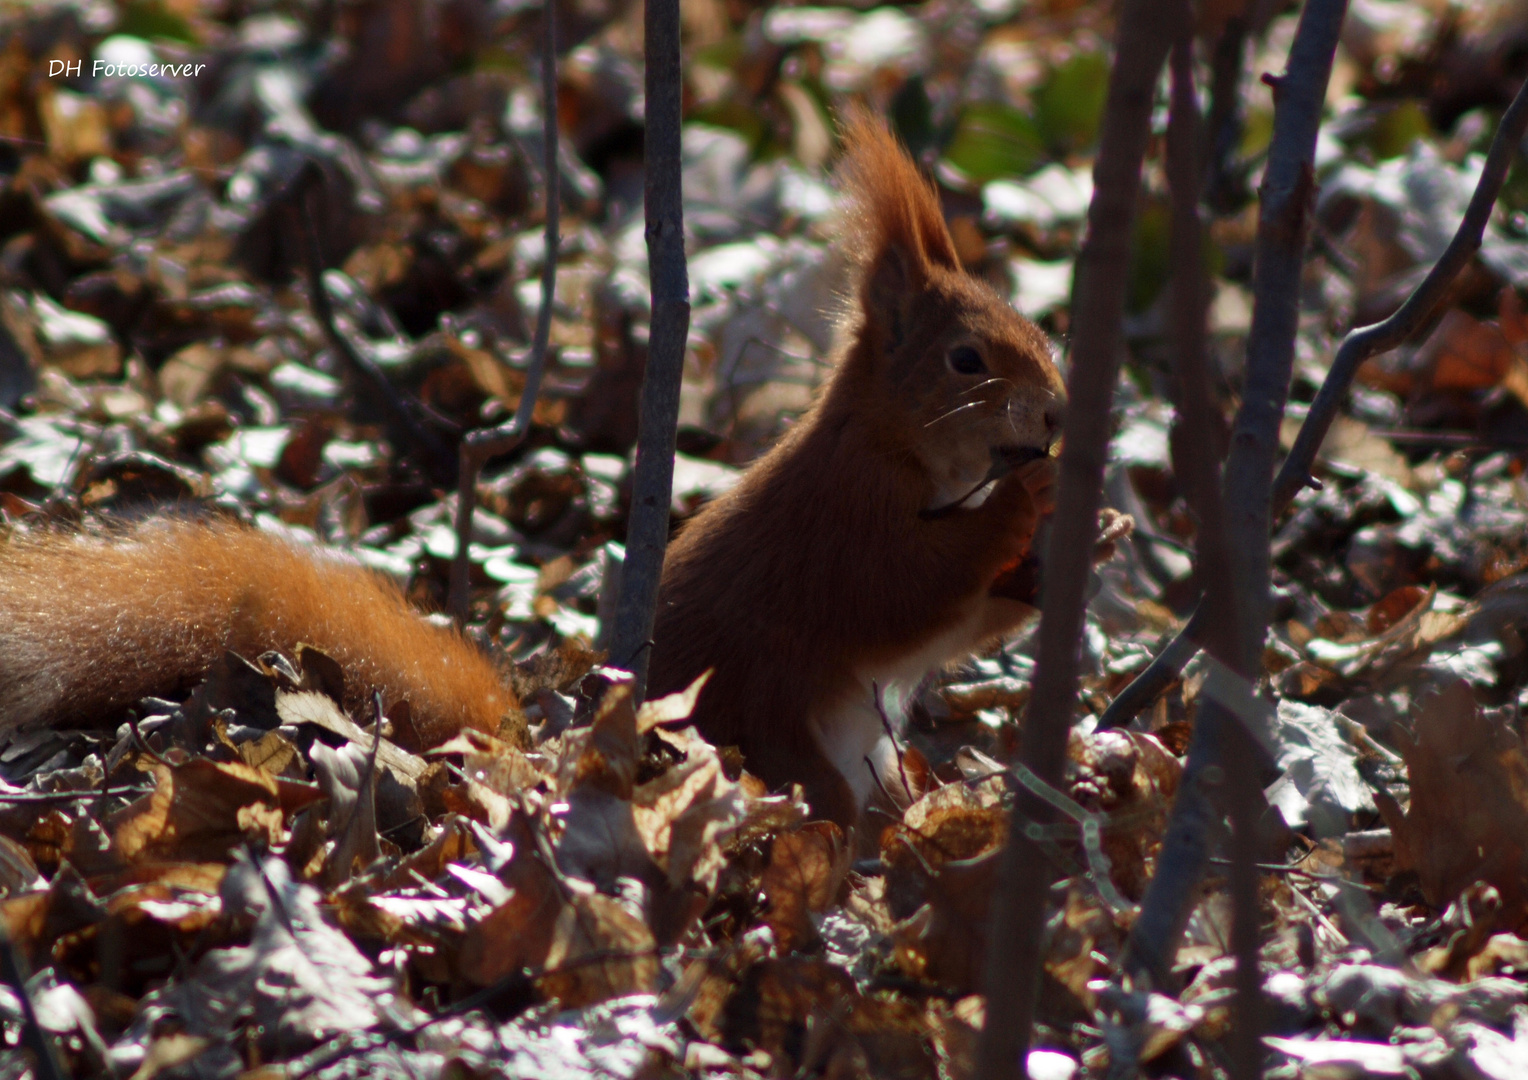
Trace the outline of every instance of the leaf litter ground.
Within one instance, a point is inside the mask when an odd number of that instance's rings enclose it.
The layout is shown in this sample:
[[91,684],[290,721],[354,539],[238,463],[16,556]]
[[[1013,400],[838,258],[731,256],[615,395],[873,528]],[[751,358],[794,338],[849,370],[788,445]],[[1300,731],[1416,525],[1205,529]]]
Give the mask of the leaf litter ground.
[[[1015,781],[999,766],[1015,749],[1033,661],[1025,635],[938,677],[915,701],[903,769],[914,804],[874,808],[860,838],[811,821],[792,793],[770,793],[687,727],[684,698],[633,706],[621,678],[598,667],[625,515],[648,311],[641,210],[640,6],[570,6],[560,86],[562,229],[549,371],[526,448],[484,474],[471,547],[474,629],[512,657],[524,721],[416,758],[340,707],[347,673],[323,654],[229,658],[183,701],[145,703],[117,730],[6,732],[0,752],[0,895],[35,1015],[73,1075],[969,1076],[982,1016],[983,929]],[[414,0],[345,6],[89,0],[0,7],[0,509],[10,527],[201,500],[285,535],[337,544],[442,608],[455,509],[423,442],[348,372],[310,300],[312,238],[341,341],[374,364],[438,439],[503,418],[518,404],[544,258],[536,13],[522,5]],[[1278,613],[1265,650],[1266,741],[1277,770],[1261,900],[1269,1075],[1511,1078],[1528,1071],[1528,794],[1522,718],[1528,612],[1528,351],[1528,188],[1514,176],[1479,254],[1422,335],[1367,365],[1319,461],[1323,489],[1302,493],[1274,535]],[[1101,4],[930,3],[905,9],[686,4],[685,191],[693,312],[672,507],[679,520],[715,495],[808,403],[830,353],[843,265],[832,253],[831,110],[859,95],[882,107],[937,178],[961,257],[1063,344],[1112,30]],[[1138,526],[1099,575],[1065,791],[1072,825],[1045,838],[1054,884],[1033,1076],[1217,1076],[1230,1014],[1229,903],[1213,878],[1176,956],[1180,990],[1121,987],[1119,952],[1149,875],[1208,668],[1195,661],[1129,730],[1093,731],[1091,721],[1172,635],[1193,605],[1193,524],[1174,474],[1165,296],[1168,201],[1153,157],[1139,218],[1108,500]],[[1351,10],[1320,148],[1316,237],[1305,274],[1291,425],[1322,379],[1341,333],[1392,311],[1452,234],[1499,112],[1522,78],[1523,32],[1507,4],[1448,10],[1401,2]],[[1253,74],[1282,69],[1294,16],[1255,26],[1239,117],[1211,188],[1212,342],[1226,415],[1235,407],[1249,322],[1255,187],[1272,109]],[[208,63],[199,79],[48,73],[80,64]],[[24,1076],[22,997],[0,990],[5,1076]],[[1205,9],[1207,49],[1238,5]]]

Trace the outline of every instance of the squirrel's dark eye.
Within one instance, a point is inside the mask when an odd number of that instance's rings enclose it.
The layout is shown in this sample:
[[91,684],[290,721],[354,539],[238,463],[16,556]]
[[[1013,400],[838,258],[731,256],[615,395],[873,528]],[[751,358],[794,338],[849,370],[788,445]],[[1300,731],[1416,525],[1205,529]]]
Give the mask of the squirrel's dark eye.
[[950,351],[947,358],[948,365],[953,372],[964,375],[978,375],[986,372],[987,368],[979,353],[973,348],[969,346],[957,346]]

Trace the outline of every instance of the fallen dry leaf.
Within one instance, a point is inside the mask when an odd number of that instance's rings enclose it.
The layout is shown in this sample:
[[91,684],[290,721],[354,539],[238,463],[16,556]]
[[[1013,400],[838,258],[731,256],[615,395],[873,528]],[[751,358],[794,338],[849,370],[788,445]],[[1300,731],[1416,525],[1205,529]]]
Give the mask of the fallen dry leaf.
[[752,806],[743,786],[727,779],[718,753],[690,727],[678,732],[666,732],[660,737],[685,755],[683,760],[634,790],[632,798],[634,821],[648,853],[665,872],[672,887],[691,881],[706,891],[713,888],[726,859],[723,844],[746,822]]
[[1418,356],[1418,362],[1431,365],[1431,388],[1438,391],[1479,391],[1496,386],[1507,373],[1514,355],[1513,348],[1498,325],[1478,321],[1456,307],[1448,311]]
[[136,1023],[147,1027],[170,1015],[190,1035],[223,1040],[252,1010],[262,1054],[273,1054],[311,1045],[332,1034],[399,1024],[412,1011],[396,994],[391,980],[377,973],[370,962],[344,935],[324,922],[318,906],[318,893],[310,887],[292,882],[281,860],[266,857],[261,863],[241,862],[231,870],[223,888],[224,905],[246,907],[257,913],[250,945],[209,951],[198,959],[183,979],[146,996]]
[[1404,813],[1394,799],[1382,796],[1376,800],[1393,834],[1397,869],[1415,871],[1424,897],[1434,906],[1442,909],[1476,881],[1488,882],[1500,893],[1502,926],[1519,927],[1528,915],[1528,862],[1528,753],[1519,734],[1486,717],[1476,704],[1470,685],[1460,681],[1422,702],[1412,733],[1397,735],[1411,785],[1411,802]]
[[285,837],[283,814],[277,782],[265,772],[242,764],[224,763],[198,758],[181,765],[156,767],[156,789],[122,812],[112,823],[113,847],[128,862],[167,860],[198,862],[222,861],[247,842],[261,849],[278,846]]
[[812,943],[818,936],[809,916],[823,911],[833,902],[848,870],[852,853],[837,825],[830,822],[809,822],[794,830],[775,837],[760,887],[767,903],[765,920],[774,931],[780,952],[790,952]]
[[[275,698],[275,710],[285,724],[311,723],[361,746],[371,746],[372,739],[340,709],[327,694],[314,691],[293,691],[277,690]],[[384,738],[378,750],[378,763],[396,771],[403,779],[416,780],[429,768],[426,761]]]
[[375,797],[378,763],[365,746],[351,743],[337,750],[315,741],[309,753],[320,785],[328,798],[327,827],[333,845],[324,865],[323,883],[332,887],[346,881],[356,872],[370,865],[381,855],[382,847],[377,831]]
[[537,982],[543,994],[567,1007],[579,1007],[630,994],[651,993],[657,988],[659,965],[656,944],[647,924],[618,900],[585,887],[576,888],[558,915],[545,961],[545,972]]

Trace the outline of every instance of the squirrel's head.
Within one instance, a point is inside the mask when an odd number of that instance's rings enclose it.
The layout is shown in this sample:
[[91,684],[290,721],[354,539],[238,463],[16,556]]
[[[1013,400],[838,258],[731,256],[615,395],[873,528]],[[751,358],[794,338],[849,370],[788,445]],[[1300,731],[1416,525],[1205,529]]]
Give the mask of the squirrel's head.
[[963,270],[934,191],[884,124],[862,111],[851,115],[844,128],[846,152],[840,171],[850,202],[842,236],[860,271],[852,321],[856,333],[840,374],[852,382],[859,409],[872,412],[877,428],[910,452],[934,483],[933,505],[965,495],[989,473],[997,456],[1010,461],[1028,451],[1046,452],[1058,437],[1066,393],[1046,336],[986,283]]

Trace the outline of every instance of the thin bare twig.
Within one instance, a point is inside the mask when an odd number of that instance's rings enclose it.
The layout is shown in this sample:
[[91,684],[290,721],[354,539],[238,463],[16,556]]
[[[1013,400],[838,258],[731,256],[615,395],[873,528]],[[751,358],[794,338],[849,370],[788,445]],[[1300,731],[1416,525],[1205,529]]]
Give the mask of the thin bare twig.
[[[905,751],[899,743],[896,731],[884,706],[882,690],[876,682],[872,681],[872,690],[874,705],[878,716],[896,759],[900,776],[906,796],[909,800],[916,799],[905,768]],[[899,805],[894,799],[893,805]]]
[[174,767],[165,757],[150,744],[140,730],[138,718],[133,714],[129,712],[128,719],[129,730],[140,750],[148,756],[157,764],[170,768]]
[[[1099,509],[1113,395],[1121,349],[1131,234],[1157,81],[1174,33],[1173,21],[1149,0],[1126,0],[1121,13],[1097,160],[1086,242],[1078,263],[1073,345],[1058,502],[1044,558],[1038,664],[1024,723],[1023,764],[1052,787],[1060,780],[1076,694],[1078,652]],[[1024,1068],[1039,979],[1044,912],[1050,882],[1037,849],[1018,824],[1026,819],[1044,825],[1054,819],[1054,808],[1024,792],[1015,803],[1015,822],[1001,860],[988,937],[989,957],[985,973],[988,1013],[979,1046],[976,1075],[994,1079],[1018,1076]]]
[[[1368,359],[1401,343],[1424,326],[1456,277],[1481,245],[1485,228],[1518,147],[1528,127],[1528,84],[1526,80],[1501,120],[1477,185],[1456,233],[1429,273],[1394,313],[1382,322],[1353,330],[1342,341],[1330,369],[1273,484],[1272,516],[1283,513],[1304,486],[1320,486],[1310,475],[1315,458],[1360,366]],[[1100,728],[1125,726],[1173,682],[1199,649],[1207,620],[1197,610],[1186,625],[1142,673],[1116,696],[1099,720]]]
[[[1193,81],[1192,35],[1186,30],[1175,44],[1172,56],[1171,106],[1167,139],[1167,166],[1172,202],[1172,324],[1174,371],[1177,388],[1178,429],[1174,441],[1174,468],[1181,476],[1189,505],[1198,518],[1196,568],[1207,585],[1204,604],[1220,644],[1220,659],[1231,664],[1234,644],[1224,635],[1236,622],[1235,598],[1226,587],[1232,572],[1226,537],[1220,460],[1205,448],[1214,448],[1220,412],[1214,399],[1206,347],[1206,313],[1209,291],[1203,264],[1198,180],[1199,168],[1197,149],[1198,108]],[[1181,12],[1185,27],[1191,25],[1191,12]]]
[[[1214,402],[1206,349],[1207,282],[1202,259],[1202,230],[1199,213],[1198,108],[1194,85],[1192,14],[1184,4],[1182,31],[1171,57],[1171,101],[1167,153],[1172,202],[1173,332],[1182,429],[1175,443],[1174,468],[1184,479],[1190,503],[1198,517],[1198,570],[1206,588],[1202,605],[1209,618],[1208,648],[1222,662],[1245,670],[1258,659],[1245,653],[1246,634],[1240,629],[1244,619],[1236,594],[1224,514],[1219,463],[1205,448],[1215,446],[1219,416]],[[1228,1042],[1229,1073],[1238,1080],[1255,1080],[1261,1073],[1258,882],[1254,836],[1258,815],[1256,798],[1228,798],[1236,838],[1230,878],[1233,915],[1232,946],[1236,961],[1235,1021]],[[1227,792],[1255,791],[1258,783],[1250,753],[1227,755],[1237,766]]]
[[449,478],[452,454],[449,447],[437,432],[422,423],[408,403],[373,359],[355,345],[338,327],[333,305],[323,280],[325,269],[320,231],[312,208],[316,199],[322,208],[324,174],[316,161],[309,161],[305,174],[315,179],[298,183],[295,192],[302,231],[313,312],[331,346],[357,382],[361,391],[380,404],[394,426],[422,455],[425,472],[438,482]]
[[1314,401],[1275,482],[1273,492],[1274,505],[1282,511],[1304,486],[1320,487],[1309,475],[1317,453],[1359,368],[1368,358],[1397,346],[1426,323],[1456,277],[1481,246],[1485,228],[1528,125],[1528,81],[1524,82],[1503,116],[1487,156],[1486,162],[1464,215],[1450,243],[1424,279],[1393,314],[1381,322],[1349,332],[1339,348],[1330,371]]
[[690,317],[689,289],[685,254],[680,169],[682,75],[679,0],[648,0],[645,10],[645,50],[646,54],[645,209],[651,295],[650,347],[641,395],[641,413],[624,565],[612,639],[611,661],[633,673],[636,699],[644,697],[651,636],[668,533],[680,389]]
[[111,796],[130,798],[150,793],[154,790],[152,787],[124,786],[112,788],[109,783],[101,790],[90,790],[67,792],[34,792],[0,793],[0,806],[35,804],[47,805],[96,800],[103,800]]
[[[1223,489],[1237,631],[1230,664],[1244,680],[1256,677],[1268,617],[1270,496],[1277,439],[1292,370],[1301,272],[1315,188],[1313,168],[1315,143],[1346,0],[1309,0],[1301,15],[1285,75],[1268,81],[1275,87],[1274,135],[1262,187],[1255,271],[1256,288],[1247,362],[1247,381],[1225,469]],[[1221,789],[1245,845],[1261,787],[1245,777],[1227,785],[1226,772],[1242,774],[1254,769],[1247,732],[1229,705],[1207,694],[1196,718],[1193,740],[1154,876],[1126,952],[1125,967],[1166,986],[1176,949],[1199,890],[1212,836],[1221,820],[1212,789]]]
[[28,979],[27,963],[18,945],[4,926],[0,924],[0,985],[10,986],[19,1000],[22,1014],[22,1044],[31,1051],[33,1068],[40,1080],[64,1080],[69,1074],[62,1062],[52,1038],[40,1023],[27,985]]
[[862,761],[869,772],[873,782],[889,805],[893,807],[900,805],[900,801],[893,797],[887,788],[876,766],[868,754],[862,757]]
[[517,448],[529,433],[547,358],[560,240],[560,177],[558,158],[556,3],[546,0],[543,6],[542,84],[543,136],[543,169],[545,188],[544,259],[541,282],[541,299],[523,389],[513,419],[505,425],[467,433],[460,446],[457,481],[458,493],[455,524],[456,542],[449,587],[448,607],[458,629],[466,625],[470,596],[470,566],[469,549],[478,477],[489,459]]
[[1188,621],[1151,661],[1149,665],[1117,694],[1097,720],[1097,728],[1102,730],[1126,726],[1155,701],[1179,676],[1189,661],[1199,653],[1209,613],[1202,606],[1196,609]]
[[1146,816],[1137,811],[1129,811],[1118,815],[1090,812],[1064,792],[1042,781],[1020,763],[1016,762],[1006,772],[1017,784],[1073,822],[1074,826],[1061,823],[1042,825],[1030,821],[1021,825],[1026,837],[1034,843],[1064,838],[1077,839],[1083,848],[1087,866],[1087,877],[1092,881],[1100,899],[1116,918],[1133,917],[1133,905],[1119,893],[1110,876],[1112,863],[1102,848],[1101,837],[1107,828],[1118,826],[1119,820],[1130,819],[1138,824],[1144,822]]

